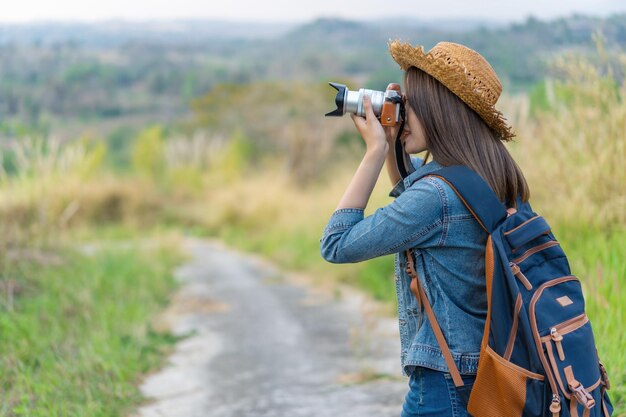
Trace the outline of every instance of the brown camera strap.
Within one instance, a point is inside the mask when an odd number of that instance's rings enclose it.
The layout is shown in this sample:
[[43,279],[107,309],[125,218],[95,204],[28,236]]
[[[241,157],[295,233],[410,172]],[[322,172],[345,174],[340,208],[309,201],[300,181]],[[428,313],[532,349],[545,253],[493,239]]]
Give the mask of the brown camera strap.
[[459,371],[453,358],[451,352],[435,316],[428,299],[420,282],[414,265],[413,258],[409,250],[406,250],[407,263],[406,267],[406,271],[412,279],[410,287],[417,300],[419,307],[423,306],[441,350],[453,380],[456,387],[462,387],[464,384]]

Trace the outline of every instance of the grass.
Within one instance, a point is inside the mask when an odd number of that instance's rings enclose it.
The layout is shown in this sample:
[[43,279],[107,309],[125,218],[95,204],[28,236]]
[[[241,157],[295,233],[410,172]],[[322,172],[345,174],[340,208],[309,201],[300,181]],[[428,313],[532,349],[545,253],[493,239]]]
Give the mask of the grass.
[[171,272],[179,257],[173,249],[166,247],[144,250],[132,245],[127,248],[112,247],[94,251],[90,256],[71,249],[13,251],[3,258],[1,272],[0,345],[0,416],[122,416],[143,400],[137,387],[141,376],[162,364],[164,355],[175,341],[172,336],[152,330],[150,320],[166,303],[175,285]]

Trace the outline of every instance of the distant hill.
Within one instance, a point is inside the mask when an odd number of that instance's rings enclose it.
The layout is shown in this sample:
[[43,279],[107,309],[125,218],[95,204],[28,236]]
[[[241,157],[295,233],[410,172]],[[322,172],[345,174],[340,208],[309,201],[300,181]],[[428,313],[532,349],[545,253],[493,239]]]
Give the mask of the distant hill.
[[51,45],[58,43],[77,42],[85,46],[114,46],[131,41],[148,41],[188,43],[205,42],[210,40],[243,39],[269,39],[283,36],[291,32],[321,31],[328,29],[336,32],[357,28],[371,30],[375,28],[381,32],[388,32],[390,28],[406,28],[462,32],[482,27],[489,28],[502,27],[504,23],[467,19],[445,20],[423,20],[408,18],[388,18],[361,22],[326,18],[302,24],[281,22],[261,22],[191,19],[164,21],[160,20],[144,21],[110,20],[91,23],[71,22],[39,22],[20,24],[0,23],[0,44],[17,43],[35,43]]
[[450,23],[440,26],[435,23],[405,20],[390,25],[383,22],[359,22],[336,19],[320,19],[294,28],[281,36],[240,46],[232,53],[242,57],[240,69],[247,74],[244,78],[305,79],[324,79],[342,77],[369,79],[372,87],[383,88],[390,79],[399,77],[396,65],[387,54],[387,43],[389,39],[396,38],[423,45],[428,49],[441,40],[463,43],[483,54],[493,65],[508,90],[520,90],[527,89],[546,76],[549,62],[557,55],[567,51],[592,51],[595,47],[592,40],[593,33],[600,32],[605,36],[607,48],[620,48],[626,44],[626,14],[604,19],[577,15],[550,21],[541,21],[530,17],[524,22],[505,26],[491,24],[487,22],[471,22],[466,24],[471,30],[459,30],[463,22]]
[[483,54],[493,65],[508,91],[528,90],[547,76],[550,60],[567,51],[589,52],[593,50],[592,33],[603,33],[608,49],[621,49],[626,43],[626,14],[602,18],[576,15],[548,21],[529,18],[520,23],[502,25],[487,21],[426,21],[400,18],[369,21],[358,21],[324,18],[301,24],[289,24],[186,20],[142,22],[112,21],[93,23],[64,23],[0,24],[0,132],[14,130],[15,123],[54,129],[57,120],[76,119],[91,123],[95,120],[119,120],[125,118],[168,120],[186,113],[189,101],[222,83],[248,83],[264,80],[294,80],[307,83],[325,83],[331,80],[353,80],[361,86],[382,89],[390,81],[400,81],[401,73],[386,51],[389,38],[398,38],[430,48],[438,41],[445,40],[463,43]]
[[189,20],[155,21],[138,21],[113,20],[90,23],[72,22],[39,22],[23,24],[0,24],[0,44],[23,43],[35,43],[43,45],[51,45],[70,42],[78,43],[86,47],[115,47],[128,42],[154,42],[172,44],[196,44],[213,40],[238,39],[263,39],[276,37],[284,34],[297,25],[284,23],[267,23],[227,21],[219,20]]

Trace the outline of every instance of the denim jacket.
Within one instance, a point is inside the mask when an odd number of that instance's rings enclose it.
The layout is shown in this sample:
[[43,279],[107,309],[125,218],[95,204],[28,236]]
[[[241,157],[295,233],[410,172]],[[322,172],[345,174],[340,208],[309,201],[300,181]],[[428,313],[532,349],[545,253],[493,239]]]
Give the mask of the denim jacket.
[[[426,177],[416,181],[420,176],[443,168],[435,160],[418,168],[395,186],[389,195],[396,198],[392,203],[375,211],[372,215],[365,217],[363,209],[347,208],[333,212],[320,240],[322,257],[331,263],[351,263],[395,253],[395,278],[401,346],[401,366],[403,375],[410,375],[416,365],[447,372],[448,369],[427,317],[418,308],[417,301],[410,289],[411,278],[405,271],[406,261],[405,250],[410,249],[415,259],[415,268],[460,372],[464,374],[474,374],[477,370],[480,347],[486,317],[487,307],[484,262],[484,254],[487,235],[451,188],[440,178]],[[419,166],[423,161],[414,159]]]

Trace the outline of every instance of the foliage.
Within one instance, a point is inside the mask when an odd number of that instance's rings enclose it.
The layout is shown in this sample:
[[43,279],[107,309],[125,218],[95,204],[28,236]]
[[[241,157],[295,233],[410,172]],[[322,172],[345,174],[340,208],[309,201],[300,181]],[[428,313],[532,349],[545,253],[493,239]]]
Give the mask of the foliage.
[[135,247],[98,249],[91,255],[59,249],[13,248],[8,252],[3,252],[0,261],[0,332],[3,336],[0,341],[0,413],[4,416],[123,416],[142,400],[137,385],[137,377],[161,365],[163,356],[175,340],[172,336],[154,331],[149,324],[154,314],[162,309],[174,287],[171,269],[178,259],[171,247],[144,251]]
[[537,111],[537,121],[520,127],[520,144],[514,150],[518,163],[523,167],[530,185],[533,199],[547,216],[567,224],[583,224],[589,227],[598,228],[608,234],[613,230],[626,227],[626,165],[624,159],[626,152],[625,128],[626,124],[626,86],[614,77],[616,73],[623,73],[626,68],[626,55],[620,55],[617,60],[622,65],[613,71],[609,65],[610,61],[602,58],[602,48],[597,56],[592,59],[575,55],[562,58],[555,63],[563,75],[562,79],[551,82],[546,93],[546,111]]
[[134,144],[132,154],[132,165],[136,172],[145,175],[150,178],[158,178],[163,174],[164,168],[164,140],[163,129],[159,126],[155,126],[144,129],[139,135]]
[[[106,152],[106,146],[101,142],[93,142],[84,137],[70,143],[64,144],[53,138],[45,139],[41,137],[25,137],[21,141],[13,143],[2,155],[6,155],[6,159],[0,159],[0,181],[26,181],[34,179],[51,182],[69,174],[74,174],[86,178],[94,175],[101,168]],[[6,163],[10,164],[8,169],[4,168]]]
[[132,148],[136,139],[137,135],[136,131],[129,126],[123,126],[112,131],[106,136],[105,141],[107,152],[107,157],[105,162],[107,166],[118,172],[129,171],[132,167]]
[[58,234],[70,227],[117,222],[128,226],[154,224],[156,213],[163,202],[158,196],[159,191],[144,179],[130,178],[122,181],[109,174],[102,172],[102,164],[106,155],[106,145],[100,141],[95,142],[83,139],[63,144],[54,139],[26,138],[22,141],[14,143],[5,153],[11,155],[11,171],[0,170],[0,252],[8,247],[58,238]]
[[227,144],[220,157],[216,167],[223,174],[226,179],[231,179],[239,177],[243,174],[252,161],[254,153],[254,147],[250,140],[240,131],[237,131]]
[[192,106],[195,116],[194,125],[213,130],[228,136],[249,138],[244,150],[236,143],[233,148],[246,153],[254,152],[257,158],[272,154],[284,155],[288,175],[300,184],[311,183],[324,169],[333,149],[332,138],[336,136],[341,125],[337,123],[320,123],[320,117],[328,111],[327,107],[333,103],[334,91],[324,83],[309,84],[300,82],[264,82],[246,85],[220,84],[208,94],[193,101]]

